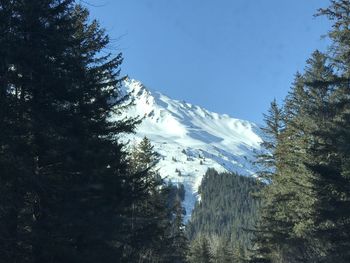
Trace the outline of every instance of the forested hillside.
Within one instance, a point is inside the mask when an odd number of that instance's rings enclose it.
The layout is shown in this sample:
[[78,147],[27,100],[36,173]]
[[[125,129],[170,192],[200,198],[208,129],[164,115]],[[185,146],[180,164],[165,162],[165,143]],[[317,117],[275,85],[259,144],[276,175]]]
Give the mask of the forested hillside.
[[[187,225],[186,230],[192,243],[192,248],[199,239],[207,238],[212,251],[219,242],[225,244],[228,255],[230,254],[233,261],[233,255],[237,249],[248,250],[250,246],[251,233],[248,230],[252,229],[256,223],[257,219],[259,205],[259,201],[253,197],[260,191],[262,184],[254,178],[240,176],[232,173],[219,173],[213,169],[209,169],[204,176],[199,189],[200,199],[196,204],[190,221]],[[225,251],[212,252],[216,254],[224,253]],[[215,255],[216,258],[224,255]]]
[[239,243],[247,247],[248,246],[250,237],[244,229],[251,229],[256,222],[259,203],[254,197],[263,185],[256,179],[237,175],[232,173],[219,173],[213,169],[209,169],[204,176],[198,192],[201,200],[196,203],[191,219],[186,228],[190,239],[194,239],[197,235],[204,234],[209,236],[214,235],[220,236],[221,238],[229,240],[234,243]]
[[[144,117],[128,114],[133,102],[121,87],[125,78],[121,74],[122,54],[112,52],[110,38],[97,21],[90,17],[88,9],[74,0],[0,0],[0,262],[13,263],[162,263],[296,263],[300,262],[321,263],[350,263],[350,0],[332,0],[328,8],[320,9],[316,15],[327,17],[333,24],[328,33],[330,44],[328,52],[314,51],[306,63],[305,69],[297,73],[291,89],[282,103],[273,101],[269,110],[264,116],[263,141],[255,133],[255,125],[225,117],[163,97],[158,100],[157,112],[148,112],[156,117],[144,127],[155,133],[167,126],[168,135],[154,134],[154,138],[172,140],[173,156],[166,156],[167,150],[157,153],[151,140],[142,135],[136,143],[131,142],[128,135],[135,132]],[[220,174],[213,169],[208,170],[198,191],[198,201],[190,221],[185,225],[183,204],[186,199],[186,181],[193,187],[202,174],[194,174],[200,170],[191,166],[196,159],[196,164],[205,167],[215,163],[223,169],[237,167],[251,175],[251,171],[258,171],[253,179],[226,172]],[[161,176],[158,164],[161,158],[165,167],[172,159],[177,165],[169,167],[175,179],[188,176],[185,180],[172,183],[167,176]],[[141,91],[142,99],[149,99],[147,91]],[[253,151],[257,149],[255,162],[250,162]],[[229,153],[233,141],[236,153]],[[160,124],[152,130],[151,122]],[[191,167],[191,173],[186,174],[186,167]],[[236,131],[233,137],[228,136],[232,130]],[[212,122],[205,122],[209,115]]]
[[252,163],[255,159],[254,152],[260,149],[261,140],[259,127],[249,121],[233,118],[225,114],[216,113],[199,106],[173,99],[144,85],[142,82],[127,78],[123,83],[123,91],[129,95],[129,101],[133,101],[133,105],[124,112],[122,116],[144,116],[142,122],[136,126],[135,133],[125,136],[123,140],[139,141],[145,136],[151,140],[155,150],[161,157],[157,166],[160,175],[164,178],[183,184],[186,190],[186,194],[183,204],[186,210],[185,221],[189,219],[198,196],[197,192],[202,178],[208,168],[214,168],[218,171],[226,171],[238,173],[249,177],[257,171]]

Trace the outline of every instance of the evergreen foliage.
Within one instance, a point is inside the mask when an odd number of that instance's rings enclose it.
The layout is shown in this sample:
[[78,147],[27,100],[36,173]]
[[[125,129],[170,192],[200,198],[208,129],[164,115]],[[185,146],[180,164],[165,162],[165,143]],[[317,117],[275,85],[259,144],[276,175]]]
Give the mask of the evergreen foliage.
[[191,240],[190,250],[190,254],[197,254],[201,247],[199,242],[203,242],[203,238],[208,240],[211,252],[212,262],[230,262],[235,260],[239,262],[244,259],[246,250],[250,247],[250,239],[253,237],[249,230],[255,225],[257,219],[256,212],[259,207],[259,202],[252,196],[262,188],[262,184],[252,178],[245,177],[230,173],[219,173],[213,169],[208,169],[202,180],[199,190],[201,197],[201,201],[196,203],[190,220],[187,225],[186,230]]
[[215,263],[230,263],[235,260],[234,259],[238,258],[238,255],[234,255],[233,250],[230,243],[227,239],[221,238],[220,237],[215,248],[211,250],[214,250],[212,262]]
[[180,205],[184,198],[184,190],[183,185],[177,186],[169,182],[166,186],[155,168],[160,156],[155,152],[153,146],[147,137],[144,137],[142,141],[133,147],[129,159],[133,184],[132,193],[139,198],[133,202],[129,210],[129,216],[130,220],[127,230],[130,234],[130,238],[126,240],[128,253],[124,256],[125,262],[169,262],[180,263],[185,262],[187,249],[187,239],[184,232],[183,215],[183,207]]
[[181,204],[182,199],[181,198],[181,191],[177,190],[176,200],[175,201],[173,210],[174,212],[172,225],[171,230],[170,239],[171,245],[169,246],[172,250],[168,252],[167,262],[178,263],[184,263],[188,259],[186,259],[188,251],[188,246],[189,246],[187,237],[185,232],[184,217],[183,219],[184,210]]
[[201,201],[196,203],[190,220],[187,226],[187,231],[190,239],[194,239],[198,234],[217,235],[234,243],[240,243],[246,247],[249,245],[250,235],[245,229],[249,229],[255,224],[256,216],[256,211],[259,205],[252,195],[261,188],[259,182],[252,178],[244,177],[229,173],[219,173],[213,169],[208,169],[202,180],[199,190],[201,197]]
[[140,262],[199,263],[230,262],[281,263],[312,262],[317,263],[350,262],[350,6],[350,0],[332,0],[328,8],[320,9],[318,15],[327,16],[334,24],[328,35],[332,43],[327,54],[316,50],[307,61],[304,71],[296,74],[292,88],[281,106],[274,100],[265,118],[263,150],[257,157],[258,180],[209,169],[203,178],[199,191],[202,200],[197,203],[185,231],[183,202],[185,194],[183,185],[165,184],[155,169],[159,157],[146,137],[129,152],[119,138],[133,131],[139,120],[126,118],[117,121],[110,116],[122,115],[124,107],[120,89],[122,80],[120,76],[121,54],[115,56],[105,51],[110,38],[95,20],[90,20],[88,10],[72,0],[52,0],[28,1],[1,0],[0,8],[0,261],[24,263],[59,262]]
[[350,220],[349,209],[350,191],[349,168],[349,108],[350,103],[349,96],[349,44],[350,2],[346,0],[331,1],[330,8],[320,9],[319,15],[327,15],[334,23],[329,35],[332,42],[330,52],[326,55],[316,50],[307,62],[307,66],[302,74],[298,73],[292,89],[286,99],[282,109],[282,128],[277,135],[268,120],[278,120],[277,115],[270,111],[265,131],[269,134],[274,133],[274,147],[272,151],[268,147],[270,142],[263,144],[271,153],[269,160],[274,160],[272,168],[266,158],[261,158],[260,162],[267,170],[272,171],[269,183],[261,192],[262,206],[259,223],[255,230],[255,246],[252,252],[251,262],[350,262],[350,239],[349,232]]
[[[109,115],[119,100],[118,90],[120,84],[118,67],[122,60],[120,55],[113,57],[109,54],[101,56],[100,53],[108,43],[108,38],[96,21],[88,22],[88,12],[80,6],[74,5],[73,1],[43,0],[45,1],[1,1],[0,16],[4,26],[1,36],[1,102],[4,119],[1,125],[8,125],[8,134],[1,137],[1,193],[4,197],[1,201],[1,234],[10,242],[1,242],[0,250],[4,252],[3,260],[16,258],[24,262],[74,262],[82,260],[92,262],[101,259],[107,262],[120,255],[120,249],[115,245],[118,241],[117,234],[121,223],[118,212],[126,199],[124,193],[128,192],[128,185],[124,183],[126,171],[126,164],[121,144],[112,139],[112,135],[131,131],[134,125],[133,120],[113,122],[109,121]],[[117,99],[113,103],[111,97]]]
[[121,53],[115,56],[105,51],[110,40],[96,20],[89,20],[88,10],[71,0],[18,1],[6,0],[0,2],[0,119],[0,228],[0,246],[1,262],[137,262],[166,262],[165,257],[171,246],[169,234],[171,227],[182,229],[177,219],[173,219],[174,211],[169,208],[170,192],[153,169],[157,158],[149,141],[145,138],[137,151],[130,156],[118,139],[125,133],[132,132],[138,120],[134,119],[111,120],[111,115],[123,113],[123,99],[119,90],[122,80],[119,76],[119,67],[122,61]]
[[189,253],[188,258],[188,262],[193,263],[211,263],[213,259],[213,257],[210,251],[209,241],[207,237],[203,235],[199,235],[191,244]]

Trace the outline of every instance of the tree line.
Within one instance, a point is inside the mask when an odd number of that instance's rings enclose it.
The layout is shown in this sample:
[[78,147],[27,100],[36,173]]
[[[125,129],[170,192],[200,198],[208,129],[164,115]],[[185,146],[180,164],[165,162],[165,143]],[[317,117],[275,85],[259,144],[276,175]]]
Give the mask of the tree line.
[[[350,262],[350,7],[350,0],[332,0],[328,8],[320,9],[318,15],[326,16],[334,23],[328,35],[332,43],[328,52],[315,51],[307,62],[304,72],[296,74],[292,88],[281,106],[274,100],[265,118],[263,152],[258,155],[257,165],[260,180],[256,181],[209,170],[200,189],[203,201],[197,204],[192,221],[187,226],[188,236],[192,239],[189,247],[183,219],[183,187],[165,183],[155,169],[158,157],[147,137],[129,151],[121,140],[125,134],[133,132],[140,120],[136,118],[110,118],[124,115],[126,98],[120,90],[123,79],[120,75],[122,55],[109,53],[110,38],[96,20],[91,20],[87,9],[71,0],[0,0],[0,262],[33,263],[49,262],[232,262],[277,263],[312,262],[317,263]],[[258,187],[256,200],[246,193]]]

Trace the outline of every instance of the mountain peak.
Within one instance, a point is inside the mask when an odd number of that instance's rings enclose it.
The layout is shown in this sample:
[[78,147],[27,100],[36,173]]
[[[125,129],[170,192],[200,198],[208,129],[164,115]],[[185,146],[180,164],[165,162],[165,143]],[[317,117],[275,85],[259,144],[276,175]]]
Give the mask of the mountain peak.
[[253,122],[232,118],[226,114],[220,114],[209,111],[201,107],[182,101],[172,99],[158,92],[152,91],[144,86],[141,82],[133,79],[126,79],[123,89],[129,93],[135,104],[127,112],[128,116],[135,116],[144,117],[143,122],[138,126],[134,135],[130,135],[132,140],[140,141],[144,136],[148,137],[161,157],[159,164],[159,172],[162,177],[175,183],[180,183],[184,184],[186,192],[184,203],[188,219],[198,196],[197,191],[202,178],[208,168],[214,168],[219,171],[225,171],[236,172],[242,175],[250,176],[254,175],[255,171],[251,163],[254,157],[254,152],[260,148],[261,139],[258,134],[258,128]]

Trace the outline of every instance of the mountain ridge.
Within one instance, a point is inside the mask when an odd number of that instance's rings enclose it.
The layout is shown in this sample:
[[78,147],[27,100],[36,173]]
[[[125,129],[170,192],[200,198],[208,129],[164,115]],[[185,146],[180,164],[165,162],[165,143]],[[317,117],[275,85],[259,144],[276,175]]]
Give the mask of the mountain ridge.
[[127,136],[128,140],[138,142],[145,136],[149,138],[154,146],[155,151],[161,156],[158,165],[158,169],[161,176],[175,183],[180,183],[184,184],[186,192],[183,204],[186,210],[186,220],[188,220],[195,203],[199,197],[197,191],[202,178],[208,168],[214,168],[220,172],[227,171],[253,177],[256,172],[252,163],[256,151],[260,149],[261,140],[258,126],[251,122],[233,118],[226,114],[220,114],[206,110],[205,108],[182,101],[172,99],[158,92],[145,87],[141,82],[134,79],[125,79],[122,89],[122,93],[129,94],[131,105],[123,117],[140,117],[144,119],[136,129],[135,133]]

